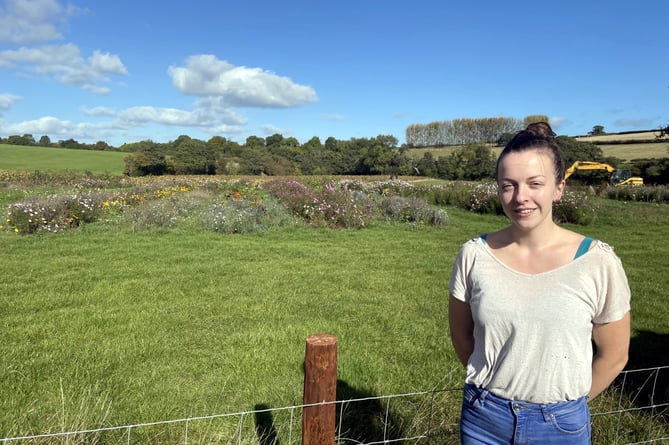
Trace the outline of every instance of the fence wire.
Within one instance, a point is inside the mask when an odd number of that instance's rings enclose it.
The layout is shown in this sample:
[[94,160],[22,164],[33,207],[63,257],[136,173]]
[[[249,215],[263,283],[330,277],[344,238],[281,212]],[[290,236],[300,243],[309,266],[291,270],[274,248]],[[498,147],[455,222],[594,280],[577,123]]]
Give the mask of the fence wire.
[[[339,445],[356,444],[459,444],[458,428],[461,388],[452,388],[400,394],[273,408],[269,407],[232,413],[73,431],[41,434],[0,439],[1,444],[36,445],[104,445],[173,444],[196,445],[212,444],[249,445],[285,445],[300,444],[302,439],[302,412],[305,407],[334,405],[336,410],[336,432],[335,443]],[[624,371],[613,386],[607,392],[608,397],[598,397],[589,404],[592,415],[593,444],[620,445],[669,444],[669,366]]]

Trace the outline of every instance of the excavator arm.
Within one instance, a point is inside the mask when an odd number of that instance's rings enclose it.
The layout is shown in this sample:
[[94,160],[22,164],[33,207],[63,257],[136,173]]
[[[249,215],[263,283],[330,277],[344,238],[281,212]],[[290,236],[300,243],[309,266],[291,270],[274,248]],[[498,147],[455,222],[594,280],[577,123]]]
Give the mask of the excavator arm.
[[613,173],[616,169],[612,166],[608,164],[596,162],[588,161],[575,161],[565,172],[565,180],[571,176],[576,170],[605,170],[609,172],[609,173]]
[[611,184],[618,186],[628,185],[637,186],[642,186],[644,183],[642,177],[632,177],[630,171],[625,169],[619,170],[609,164],[590,161],[575,161],[565,172],[565,180],[571,176],[576,170],[605,170],[611,174]]

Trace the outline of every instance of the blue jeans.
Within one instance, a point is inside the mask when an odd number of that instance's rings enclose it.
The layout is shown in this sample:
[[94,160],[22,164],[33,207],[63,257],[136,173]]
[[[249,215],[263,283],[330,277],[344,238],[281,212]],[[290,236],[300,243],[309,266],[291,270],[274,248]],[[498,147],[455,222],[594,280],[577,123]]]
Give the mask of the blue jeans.
[[492,445],[561,444],[590,445],[590,414],[585,397],[572,401],[544,404],[537,404],[500,398],[481,388],[466,383],[464,390],[460,425],[461,445]]

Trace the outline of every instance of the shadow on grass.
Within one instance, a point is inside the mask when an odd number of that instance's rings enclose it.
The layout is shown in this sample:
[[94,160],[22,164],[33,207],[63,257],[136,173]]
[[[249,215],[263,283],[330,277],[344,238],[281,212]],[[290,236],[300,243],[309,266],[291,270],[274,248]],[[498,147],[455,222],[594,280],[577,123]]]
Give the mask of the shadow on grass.
[[[659,334],[649,331],[640,331],[630,340],[629,360],[625,369],[631,371],[623,375],[619,376],[615,384],[624,385],[623,389],[637,407],[645,407],[669,403],[669,369],[652,370],[655,368],[669,365],[669,334]],[[665,407],[662,416],[669,421],[669,409]],[[648,369],[650,371],[642,371]]]
[[338,405],[337,418],[337,427],[339,431],[339,437],[353,443],[368,443],[373,442],[396,441],[404,437],[404,431],[401,420],[387,405],[387,399],[377,399],[375,394],[367,390],[352,387],[342,380],[337,380],[337,401],[355,400],[350,402],[342,402],[342,406]]
[[257,404],[254,406],[255,416],[255,429],[259,445],[280,445],[276,428],[275,427],[272,413],[269,406],[264,404]]
[[[335,425],[340,441],[355,443],[362,443],[392,441],[397,441],[403,437],[403,431],[400,420],[391,411],[384,399],[377,399],[375,395],[369,391],[357,389],[352,387],[342,380],[337,380],[337,400],[341,402],[336,405],[336,421]],[[281,445],[270,407],[265,404],[256,404],[254,408],[255,414],[255,432],[260,445]]]

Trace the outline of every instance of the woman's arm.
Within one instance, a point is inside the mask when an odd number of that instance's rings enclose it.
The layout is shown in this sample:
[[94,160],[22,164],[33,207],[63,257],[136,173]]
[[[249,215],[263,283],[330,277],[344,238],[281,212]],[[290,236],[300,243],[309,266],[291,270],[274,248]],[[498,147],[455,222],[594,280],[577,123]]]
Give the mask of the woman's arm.
[[611,383],[622,370],[627,362],[630,339],[630,314],[629,312],[621,319],[613,322],[602,324],[595,324],[593,328],[593,338],[596,348],[595,354],[593,358],[592,369],[592,383],[589,395],[591,399],[595,397],[608,387]]
[[469,358],[473,352],[474,348],[474,340],[473,333],[474,325],[470,307],[465,302],[461,301],[450,295],[449,300],[449,325],[451,340],[457,355],[462,364],[466,366]]

